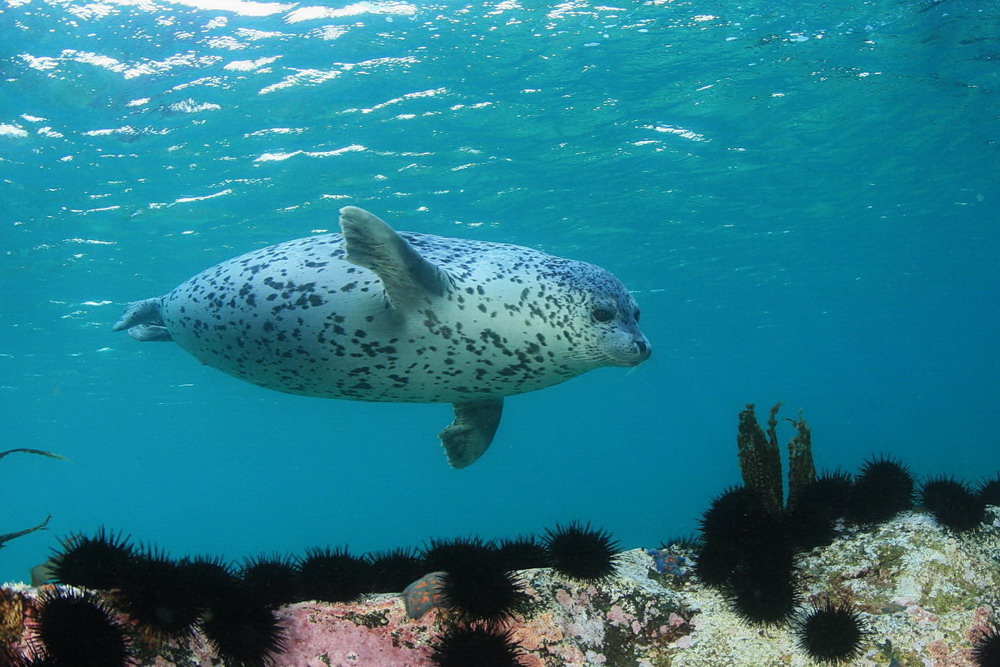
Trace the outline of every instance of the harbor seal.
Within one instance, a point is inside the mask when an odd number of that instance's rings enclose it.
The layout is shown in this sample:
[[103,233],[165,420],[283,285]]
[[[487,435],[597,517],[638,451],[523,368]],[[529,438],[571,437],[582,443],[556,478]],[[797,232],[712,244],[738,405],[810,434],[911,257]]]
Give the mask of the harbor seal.
[[439,434],[451,467],[462,468],[476,461],[491,444],[500,420],[504,397],[554,385],[601,366],[635,366],[650,357],[651,345],[638,327],[639,310],[633,297],[613,274],[593,264],[553,256],[526,247],[398,231],[362,208],[350,206],[340,209],[341,233],[310,236],[256,250],[206,269],[163,296],[131,303],[113,328],[141,341],[173,341],[207,365],[266,388],[300,395],[369,401],[453,403],[455,420]]

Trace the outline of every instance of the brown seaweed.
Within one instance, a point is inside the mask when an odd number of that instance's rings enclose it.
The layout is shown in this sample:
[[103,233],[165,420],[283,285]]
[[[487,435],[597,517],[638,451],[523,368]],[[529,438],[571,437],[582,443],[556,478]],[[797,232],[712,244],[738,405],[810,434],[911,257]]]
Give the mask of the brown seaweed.
[[[782,404],[771,407],[766,434],[757,421],[754,404],[747,404],[745,410],[740,412],[737,439],[739,462],[745,486],[759,492],[769,510],[776,512],[785,508],[782,469],[776,431],[778,412]],[[811,433],[807,423],[800,413],[798,420],[789,419],[796,429],[796,434],[788,444],[788,473],[789,489],[787,506],[791,507],[800,488],[816,478],[811,449]]]

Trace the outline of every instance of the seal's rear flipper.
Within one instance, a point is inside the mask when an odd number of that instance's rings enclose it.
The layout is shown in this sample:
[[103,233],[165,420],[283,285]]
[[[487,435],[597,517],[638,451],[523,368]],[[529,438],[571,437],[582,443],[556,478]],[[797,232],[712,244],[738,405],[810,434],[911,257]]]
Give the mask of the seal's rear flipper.
[[163,323],[160,314],[162,300],[161,296],[131,303],[126,309],[121,318],[113,327],[113,331],[120,331],[126,329],[133,338],[140,341],[171,341],[172,338]]
[[475,462],[489,447],[499,425],[502,413],[503,398],[453,404],[456,417],[453,423],[446,428],[439,434],[450,464],[454,468],[463,468]]
[[377,274],[392,305],[397,308],[406,308],[426,303],[429,297],[444,295],[451,287],[451,277],[443,270],[423,257],[389,225],[376,216],[358,207],[348,206],[340,209],[340,222],[347,251],[347,261],[370,270]]

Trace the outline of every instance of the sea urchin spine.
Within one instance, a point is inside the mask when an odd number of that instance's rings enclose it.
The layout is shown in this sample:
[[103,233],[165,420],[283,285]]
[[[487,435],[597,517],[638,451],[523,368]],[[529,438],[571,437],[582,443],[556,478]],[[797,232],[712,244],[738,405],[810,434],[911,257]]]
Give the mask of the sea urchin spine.
[[113,611],[93,593],[54,588],[44,591],[39,597],[39,607],[34,624],[35,635],[42,646],[35,645],[34,649],[45,657],[42,664],[64,667],[122,667],[133,663],[128,652],[129,645],[122,628],[114,618]]
[[835,604],[828,600],[822,606],[815,608],[797,622],[798,646],[815,661],[831,664],[841,664],[855,659],[863,653],[862,643],[868,632],[860,615],[846,603]]
[[458,625],[450,626],[437,640],[433,645],[432,661],[439,667],[516,667],[522,666],[519,657],[523,650],[513,639],[511,630],[502,631],[493,625],[484,624]]
[[571,578],[586,581],[595,581],[608,577],[613,573],[619,550],[619,545],[608,532],[601,529],[592,528],[589,523],[583,524],[578,521],[573,521],[565,526],[557,524],[555,529],[547,529],[544,541],[552,567],[561,574]]

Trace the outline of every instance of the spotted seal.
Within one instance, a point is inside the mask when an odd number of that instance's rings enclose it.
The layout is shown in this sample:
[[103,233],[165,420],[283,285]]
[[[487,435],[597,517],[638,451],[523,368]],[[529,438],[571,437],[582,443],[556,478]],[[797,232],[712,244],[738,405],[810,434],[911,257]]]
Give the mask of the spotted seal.
[[601,366],[635,366],[650,357],[651,347],[638,326],[639,308],[619,279],[600,267],[518,246],[398,231],[362,208],[350,206],[340,209],[341,232],[300,238],[253,251],[205,270],[163,296],[131,303],[114,327],[141,341],[173,341],[207,365],[263,387],[300,395],[369,401],[454,403],[455,420],[439,434],[451,467],[462,468],[476,461],[490,445],[500,421],[504,397],[548,387]]

